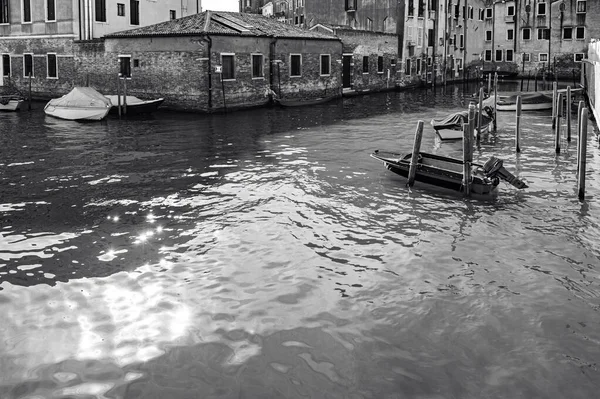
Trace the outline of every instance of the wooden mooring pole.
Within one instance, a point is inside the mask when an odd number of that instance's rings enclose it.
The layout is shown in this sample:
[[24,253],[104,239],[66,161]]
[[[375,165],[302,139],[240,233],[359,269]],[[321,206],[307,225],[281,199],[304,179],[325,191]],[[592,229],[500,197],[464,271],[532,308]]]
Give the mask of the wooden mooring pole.
[[470,131],[469,124],[463,124],[463,185],[464,195],[469,197],[471,193],[472,153],[472,146],[471,142],[472,138],[472,132]]
[[582,111],[585,107],[585,103],[583,100],[579,102],[577,114],[577,132],[578,136],[577,149],[578,162],[577,163],[577,170],[576,175],[578,179],[579,173],[579,158],[581,142],[581,119]]
[[30,111],[32,107],[31,108],[32,100],[31,101],[32,93],[32,74],[30,71],[28,74],[29,79],[28,86],[28,110]]
[[117,85],[117,89],[118,113],[119,118],[121,118],[121,112],[122,114],[121,105],[121,82],[120,84],[121,78],[121,73],[118,74]]
[[493,127],[495,133],[497,130],[497,108],[498,88],[498,74],[499,73],[495,72],[494,81],[494,94],[495,92],[494,99],[494,114]]
[[517,153],[520,153],[520,126],[522,107],[522,100],[521,95],[517,96],[516,111],[516,117],[515,138],[515,149]]
[[552,116],[552,129],[555,129],[556,125],[557,104],[557,82],[553,82],[553,97]]
[[578,194],[579,200],[583,201],[585,198],[585,187],[586,167],[587,145],[587,131],[588,109],[584,107],[581,111],[580,134],[579,132],[580,143],[578,155]]
[[480,88],[479,98],[478,109],[478,113],[477,134],[477,139],[480,140],[482,132],[481,131],[482,122],[483,106],[483,97],[484,95],[483,88]]
[[562,93],[559,93],[557,97],[556,113],[555,126],[555,152],[558,154],[561,150],[561,142],[560,144],[561,136],[561,118],[563,110],[563,100]]
[[567,142],[571,142],[571,126],[572,116],[571,107],[572,99],[571,86],[567,86],[566,99],[565,110],[566,116],[566,120],[567,138]]
[[123,80],[123,92],[124,90],[123,97],[123,115],[127,116],[127,77],[128,76],[124,75]]
[[408,175],[408,180],[407,185],[411,188],[414,184],[415,178],[418,165],[418,160],[420,152],[420,148],[423,134],[423,128],[424,124],[423,120],[419,120],[418,123],[415,135],[415,137]]
[[[469,106],[468,119],[468,123],[470,134],[470,140],[473,141],[473,138],[475,134],[475,126],[476,110],[476,106],[472,103],[470,103]],[[479,137],[476,138],[479,140]]]

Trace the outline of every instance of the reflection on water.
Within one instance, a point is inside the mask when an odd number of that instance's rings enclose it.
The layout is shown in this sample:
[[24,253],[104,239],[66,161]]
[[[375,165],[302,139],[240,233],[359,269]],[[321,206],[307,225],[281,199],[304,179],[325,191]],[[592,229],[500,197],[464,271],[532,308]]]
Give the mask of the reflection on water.
[[[38,103],[33,111],[0,115],[0,217],[0,398],[67,398],[326,397],[339,398],[593,397],[599,388],[600,322],[598,191],[599,156],[595,134],[589,134],[587,200],[583,204],[576,199],[576,137],[556,156],[549,114],[527,113],[522,120],[521,154],[514,153],[514,114],[499,113],[499,131],[484,138],[475,149],[476,163],[496,154],[530,186],[521,192],[504,183],[496,197],[468,201],[453,193],[433,191],[418,184],[408,190],[404,181],[368,156],[376,148],[410,151],[417,120],[443,117],[465,105],[460,87],[446,90],[379,94],[341,100],[309,108],[270,108],[219,115],[158,113],[150,117],[82,124],[45,117]],[[422,149],[459,158],[462,143],[440,142],[427,124]]]

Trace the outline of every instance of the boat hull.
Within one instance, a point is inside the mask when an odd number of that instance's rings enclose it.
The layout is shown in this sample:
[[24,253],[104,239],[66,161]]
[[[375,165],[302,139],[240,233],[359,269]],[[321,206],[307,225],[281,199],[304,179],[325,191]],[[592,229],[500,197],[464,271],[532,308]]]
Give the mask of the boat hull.
[[0,111],[16,111],[20,110],[20,108],[24,100],[20,99],[11,99],[5,104],[0,103]]
[[44,111],[47,115],[61,119],[77,121],[81,120],[98,121],[104,119],[110,110],[110,107],[101,108],[93,107],[80,107],[76,108],[70,107],[60,107],[47,104]]
[[[463,139],[463,130],[444,129],[440,129],[435,131],[439,138],[444,141],[456,140]],[[481,134],[486,134],[490,132],[490,126],[492,125],[492,121],[491,123],[484,124],[481,129]],[[477,136],[478,132],[477,128],[475,128],[475,136]]]
[[[463,166],[463,161],[457,159],[439,156],[434,154],[420,153],[419,161],[415,177],[416,181],[460,192],[464,191],[462,170]],[[387,169],[403,177],[408,177],[410,166],[411,154],[404,155],[388,152],[377,151],[370,155],[376,159],[382,161]],[[492,193],[497,187],[499,183],[499,179],[495,178],[491,179],[479,174],[478,170],[474,170],[471,186],[471,193],[484,195]]]
[[274,101],[281,106],[286,107],[295,107],[311,105],[315,105],[325,103],[333,100],[336,97],[323,97],[325,98],[320,98],[304,100],[282,99],[275,99]]
[[[164,102],[164,98],[160,98],[152,100],[142,100],[136,97],[132,96],[127,96],[127,103],[126,112],[128,115],[137,114],[146,114],[151,113],[156,111],[160,105]],[[108,95],[107,98],[111,101],[112,105],[110,112],[112,114],[118,113],[118,108],[119,100],[117,95]],[[121,96],[121,100],[122,112],[124,112],[124,107],[123,109],[124,101],[123,96]]]
[[[533,104],[521,104],[521,111],[535,111],[548,110],[552,109],[552,102]],[[516,103],[504,104],[498,102],[496,107],[497,111],[516,111],[517,107]]]

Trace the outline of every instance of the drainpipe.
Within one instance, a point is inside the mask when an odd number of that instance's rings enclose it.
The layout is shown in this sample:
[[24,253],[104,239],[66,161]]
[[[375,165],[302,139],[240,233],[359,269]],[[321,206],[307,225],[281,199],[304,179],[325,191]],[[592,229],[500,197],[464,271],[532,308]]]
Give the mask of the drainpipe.
[[208,110],[210,111],[212,108],[212,61],[211,63],[212,57],[212,38],[208,34],[208,29],[210,25],[211,15],[211,11],[206,11],[205,22],[205,26],[204,24],[202,39],[206,42],[208,46],[207,50],[208,56],[208,72],[207,76],[208,82]]
[[[276,48],[277,38],[273,38],[270,43],[270,52],[269,57],[270,61],[269,82],[270,91],[269,96],[269,102],[272,103],[273,101],[273,94],[271,94],[275,92],[274,82],[274,78],[275,72],[274,68],[276,57]],[[277,77],[280,79],[280,76]]]

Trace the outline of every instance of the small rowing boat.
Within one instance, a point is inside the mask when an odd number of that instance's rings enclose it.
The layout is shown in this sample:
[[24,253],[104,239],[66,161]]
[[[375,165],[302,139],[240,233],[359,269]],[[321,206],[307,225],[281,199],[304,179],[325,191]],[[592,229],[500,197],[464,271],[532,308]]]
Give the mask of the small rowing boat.
[[[453,140],[462,139],[463,135],[463,125],[468,123],[468,117],[469,111],[465,110],[451,114],[441,120],[436,120],[432,119],[430,123],[441,140]],[[481,117],[482,121],[481,130],[482,134],[488,133],[491,125],[493,124],[494,118],[493,109],[486,105],[483,109],[486,113],[482,113]],[[476,112],[475,117],[475,133],[478,134],[479,113]]]

